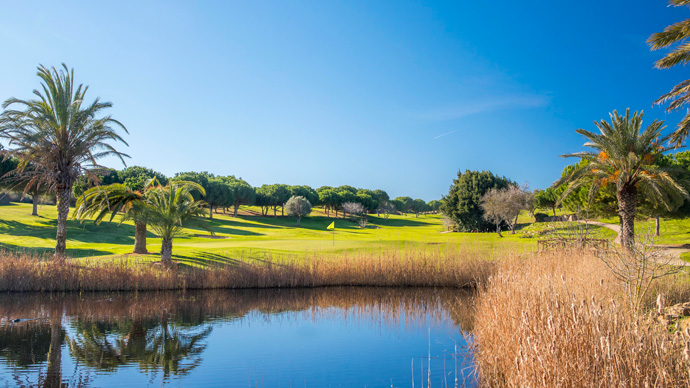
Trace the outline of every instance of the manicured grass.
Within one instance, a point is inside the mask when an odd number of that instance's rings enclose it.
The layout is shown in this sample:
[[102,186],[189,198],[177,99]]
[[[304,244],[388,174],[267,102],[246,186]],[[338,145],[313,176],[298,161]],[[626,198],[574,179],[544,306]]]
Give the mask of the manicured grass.
[[[690,218],[680,219],[672,219],[660,218],[660,236],[656,238],[656,243],[663,245],[677,245],[690,244]],[[655,220],[652,218],[643,220],[635,219],[635,225],[638,233],[649,233],[653,234],[655,230]],[[612,217],[610,218],[598,219],[598,221],[618,225],[618,217]]]
[[[175,239],[173,248],[174,260],[188,265],[199,265],[228,262],[237,257],[250,258],[279,258],[285,256],[296,257],[318,252],[329,253],[372,251],[405,248],[431,248],[441,245],[466,245],[490,254],[505,250],[529,251],[536,247],[536,239],[520,239],[518,234],[500,238],[494,233],[443,233],[442,219],[441,215],[392,215],[387,219],[373,215],[369,215],[369,225],[363,229],[353,222],[340,218],[326,217],[318,208],[312,216],[302,219],[301,227],[297,228],[295,218],[251,216],[242,214],[260,214],[258,208],[243,209],[237,218],[222,214],[216,214],[210,223],[216,238],[209,238],[209,233],[202,229],[185,229],[182,236]],[[38,217],[31,216],[31,204],[14,204],[0,206],[0,248],[49,254],[54,248],[55,240],[56,210],[54,206],[40,206]],[[134,225],[127,222],[120,224],[116,218],[115,222],[103,222],[99,226],[90,221],[82,223],[70,220],[68,224],[68,255],[77,258],[104,258],[131,253],[134,240]],[[153,233],[149,233],[147,247],[150,252],[159,252],[160,240]],[[158,260],[156,253],[148,255],[131,255],[130,259],[137,262]],[[327,231],[326,227],[335,220],[336,232]]]

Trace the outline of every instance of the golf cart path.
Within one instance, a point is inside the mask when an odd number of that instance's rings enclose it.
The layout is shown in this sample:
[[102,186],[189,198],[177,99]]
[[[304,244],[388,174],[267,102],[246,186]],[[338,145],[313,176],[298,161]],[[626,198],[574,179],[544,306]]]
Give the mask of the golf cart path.
[[[690,251],[690,249],[670,246],[659,246],[662,251],[665,255],[674,257],[668,264],[679,266],[690,266],[690,263],[685,261],[680,258],[681,254],[685,253]],[[600,226],[609,229],[617,233],[615,240],[614,238],[614,243],[620,245],[620,226],[615,224],[604,223],[596,221],[586,220],[580,220],[576,222]]]

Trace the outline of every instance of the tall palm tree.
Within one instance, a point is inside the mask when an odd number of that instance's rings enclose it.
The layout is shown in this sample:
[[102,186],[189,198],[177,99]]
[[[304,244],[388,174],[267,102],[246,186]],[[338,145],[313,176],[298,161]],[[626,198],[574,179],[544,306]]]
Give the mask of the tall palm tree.
[[[686,65],[690,60],[690,42],[685,42],[690,36],[690,18],[686,20],[667,26],[663,32],[655,33],[650,36],[647,41],[650,45],[652,50],[666,48],[675,44],[680,43],[670,52],[660,59],[656,61],[655,66],[660,69],[666,69],[681,64]],[[670,112],[678,109],[690,102],[690,80],[686,80],[676,85],[670,92],[661,96],[654,104],[662,104],[671,101],[666,111]],[[682,142],[690,133],[690,113],[689,111],[681,121],[680,121],[676,130],[672,135],[669,140],[677,146],[680,146]],[[690,6],[690,0],[669,0],[671,6]]]
[[[3,103],[4,112],[0,116],[0,136],[7,139],[9,148],[5,151],[8,156],[20,159],[19,171],[24,171],[30,165],[36,166],[36,181],[56,193],[58,216],[55,255],[57,259],[64,257],[66,252],[66,225],[69,209],[69,203],[73,185],[80,175],[86,175],[91,182],[98,182],[95,170],[103,167],[98,164],[98,160],[107,156],[115,156],[123,162],[126,155],[116,150],[109,142],[119,142],[127,144],[120,136],[115,127],[128,131],[121,123],[108,115],[100,116],[103,110],[113,106],[108,102],[102,102],[97,98],[90,104],[86,104],[85,97],[88,87],[81,84],[75,88],[73,71],[63,64],[63,70],[49,69],[41,65],[38,69],[38,76],[42,79],[41,90],[32,91],[39,98],[31,100],[9,99]],[[18,109],[7,109],[17,105]]]
[[684,188],[675,181],[664,168],[653,165],[657,158],[671,148],[663,145],[672,135],[662,136],[663,122],[654,120],[646,129],[642,130],[643,113],[636,112],[631,116],[628,108],[624,117],[614,110],[610,116],[611,124],[603,120],[594,123],[601,133],[597,134],[580,128],[575,131],[590,140],[583,145],[594,150],[563,155],[563,157],[577,157],[585,161],[555,183],[554,186],[567,185],[561,196],[561,200],[580,187],[590,184],[589,197],[591,201],[599,190],[608,185],[615,186],[618,205],[618,212],[621,225],[621,244],[628,249],[634,242],[634,220],[637,210],[639,194],[643,194],[647,200],[657,204],[669,207],[674,196],[679,194],[687,198],[688,194]]
[[77,198],[73,218],[81,220],[94,217],[94,222],[99,223],[109,214],[111,222],[117,213],[124,212],[120,222],[131,220],[135,223],[135,240],[133,253],[140,254],[148,253],[146,245],[147,223],[145,208],[146,204],[146,193],[157,186],[156,177],[145,182],[143,191],[133,190],[125,184],[113,184],[105,186],[96,186],[89,189]]
[[192,193],[195,189],[204,196],[205,192],[202,186],[194,182],[184,181],[173,181],[162,187],[157,187],[146,192],[144,212],[152,230],[162,238],[161,255],[161,262],[167,266],[172,265],[172,239],[181,233],[182,228],[196,224],[207,229],[207,225],[202,218],[205,213],[204,207],[206,203],[201,200],[195,200]]

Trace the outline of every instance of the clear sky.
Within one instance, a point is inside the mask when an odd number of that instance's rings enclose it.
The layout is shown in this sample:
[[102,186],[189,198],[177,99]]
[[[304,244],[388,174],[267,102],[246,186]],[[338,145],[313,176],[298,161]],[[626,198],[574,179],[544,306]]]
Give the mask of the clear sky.
[[[0,100],[31,97],[31,91],[39,86],[36,65],[74,67],[77,81],[89,85],[90,98],[100,97],[115,104],[108,112],[128,126],[128,165],[142,165],[169,174],[194,170],[241,177],[256,187],[266,183],[351,186],[385,190],[393,197],[406,195],[428,201],[445,195],[458,170],[488,170],[534,188],[545,188],[558,178],[563,167],[572,161],[557,156],[582,149],[583,138],[574,132],[575,128],[595,129],[591,121],[607,118],[611,110],[644,110],[646,122],[666,118],[670,131],[682,117],[682,113],[668,115],[652,101],[689,76],[688,69],[654,70],[653,63],[663,53],[650,52],[645,39],[667,25],[690,17],[690,8],[670,8],[665,1],[425,1],[306,1],[72,2],[13,1],[4,3],[0,15],[1,58],[0,63]],[[122,168],[122,164],[107,160],[109,167]]]

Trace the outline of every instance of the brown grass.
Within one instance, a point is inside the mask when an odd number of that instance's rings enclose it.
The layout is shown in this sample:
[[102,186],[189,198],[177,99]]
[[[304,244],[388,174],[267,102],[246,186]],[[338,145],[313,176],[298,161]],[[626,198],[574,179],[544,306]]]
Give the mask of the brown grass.
[[[482,386],[519,387],[687,387],[690,383],[687,352],[690,345],[690,333],[672,333],[665,327],[651,320],[646,313],[633,313],[624,300],[622,285],[614,278],[601,261],[589,254],[580,252],[559,253],[551,252],[526,258],[503,261],[480,293],[475,320],[476,361]],[[654,296],[662,291],[670,301],[688,297],[687,277],[658,279],[644,305],[650,309]]]
[[124,259],[91,264],[57,263],[26,254],[15,254],[7,252],[0,254],[0,292],[13,291],[112,291],[234,288],[279,288],[335,286],[416,286],[468,288],[487,278],[494,265],[492,261],[485,260],[480,252],[458,247],[454,248],[392,250],[372,253],[325,255],[314,254],[277,262],[238,258],[236,264],[216,267],[209,269],[187,268],[171,270],[148,264],[134,264]]

